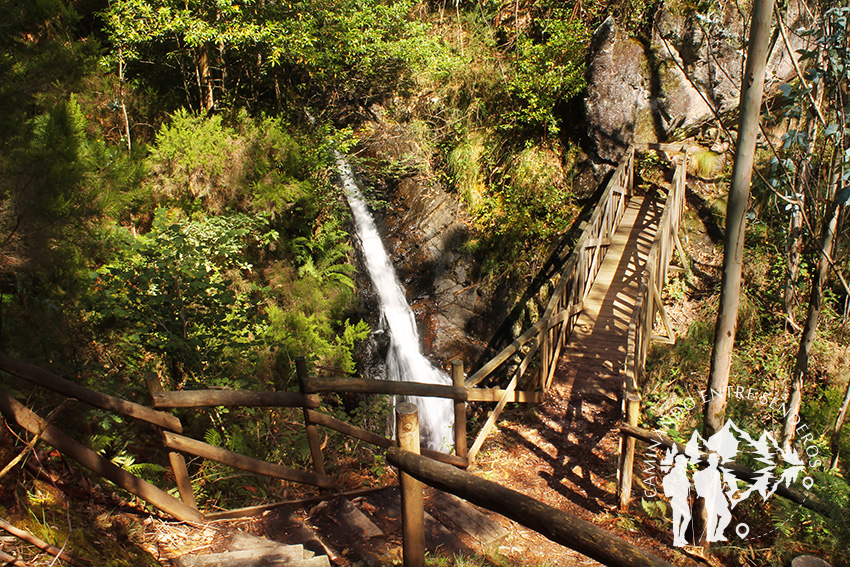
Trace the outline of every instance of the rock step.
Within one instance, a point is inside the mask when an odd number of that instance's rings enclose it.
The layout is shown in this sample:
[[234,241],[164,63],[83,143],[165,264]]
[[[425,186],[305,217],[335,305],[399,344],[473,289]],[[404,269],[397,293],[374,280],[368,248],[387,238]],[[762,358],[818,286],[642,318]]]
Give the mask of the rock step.
[[184,556],[176,559],[174,564],[179,567],[330,567],[330,562],[327,556],[321,555],[317,556],[311,551],[305,550],[302,544],[284,545],[272,540],[255,536],[241,532],[236,532],[230,538],[227,544],[228,551],[220,553],[191,556]]

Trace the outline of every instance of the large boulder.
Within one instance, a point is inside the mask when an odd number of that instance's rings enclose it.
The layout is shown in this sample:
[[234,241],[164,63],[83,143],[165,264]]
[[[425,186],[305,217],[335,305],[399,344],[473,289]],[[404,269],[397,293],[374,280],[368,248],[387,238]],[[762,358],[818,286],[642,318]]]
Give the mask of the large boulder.
[[[663,141],[714,118],[715,112],[725,116],[733,115],[739,103],[741,82],[745,64],[747,27],[738,3],[722,0],[705,13],[683,8],[679,4],[665,3],[656,13],[651,40],[642,42],[631,37],[609,17],[594,33],[588,64],[585,110],[591,144],[600,160],[616,163],[627,146],[634,142]],[[795,72],[789,51],[778,37],[770,53],[766,69],[765,94],[767,99],[777,93],[779,85],[793,79]],[[782,15],[787,29],[794,30],[804,24],[805,13],[799,0],[791,0]],[[788,39],[793,52],[805,47],[804,38],[789,32]]]
[[635,141],[658,141],[658,136],[650,99],[650,85],[646,71],[647,61],[644,46],[637,40],[629,37],[610,16],[595,32],[592,40],[587,75],[588,86],[585,101],[585,112],[589,135],[597,155],[602,161],[617,162],[629,144]]

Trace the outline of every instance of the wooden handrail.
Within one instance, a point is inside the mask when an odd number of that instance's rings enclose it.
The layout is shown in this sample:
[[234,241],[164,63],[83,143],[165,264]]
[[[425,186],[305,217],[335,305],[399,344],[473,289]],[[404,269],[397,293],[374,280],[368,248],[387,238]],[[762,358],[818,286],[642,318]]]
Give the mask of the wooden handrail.
[[[629,325],[625,365],[623,371],[625,390],[623,398],[624,404],[624,416],[635,426],[639,412],[639,389],[650,342],[654,337],[652,333],[657,315],[660,312],[670,340],[674,340],[673,333],[662,303],[661,292],[666,282],[669,264],[672,258],[673,249],[677,244],[679,227],[683,211],[686,186],[687,149],[674,144],[674,147],[651,147],[647,149],[671,151],[678,149],[684,150],[675,170],[671,187],[667,195],[663,212],[647,258],[646,265],[641,277],[632,318]],[[618,497],[620,510],[627,510],[631,497],[633,464],[635,447],[633,442],[624,437],[621,441],[621,453],[618,471]]]
[[[329,428],[349,436],[386,449],[397,445],[397,441],[382,436],[362,428],[355,426],[326,414],[307,409],[308,419],[310,423]],[[469,463],[467,458],[422,448],[421,453],[435,460],[457,467],[466,468]]]
[[0,392],[0,412],[9,419],[33,434],[41,433],[42,440],[85,467],[111,481],[122,488],[182,521],[202,522],[204,518],[200,512],[140,478],[130,474],[103,457],[78,442],[51,425],[46,424],[40,417],[4,392]]
[[439,397],[453,399],[459,401],[466,401],[468,397],[466,388],[453,386],[416,382],[368,379],[344,377],[309,377],[304,380],[305,392],[310,393],[337,392],[383,394],[413,396]]
[[[475,386],[492,374],[497,368],[517,354],[524,345],[541,332],[552,333],[554,327],[562,324],[568,326],[567,332],[561,334],[556,348],[550,350],[548,359],[541,362],[546,368],[555,363],[562,344],[568,339],[572,326],[571,317],[579,313],[585,297],[596,276],[605,252],[606,244],[614,234],[625,210],[625,202],[632,195],[634,150],[630,149],[609,181],[563,268],[557,276],[558,281],[543,312],[537,322],[468,377],[465,383],[467,387]],[[583,280],[576,281],[582,268],[586,269]],[[581,294],[573,293],[577,287],[581,287]],[[564,313],[571,315],[563,320]]]
[[[652,244],[647,258],[646,267],[642,274],[632,318],[630,322],[627,347],[627,358],[624,367],[626,391],[638,391],[656,315],[663,307],[659,300],[661,290],[666,282],[668,269],[683,211],[686,186],[687,152],[686,147],[675,170],[672,185],[665,202],[665,206]],[[673,145],[678,149],[682,145]]]
[[335,487],[335,481],[328,476],[295,469],[249,457],[187,437],[169,432],[163,432],[166,447],[198,456],[239,469],[267,476],[320,487],[330,489]]
[[226,390],[183,390],[179,391],[168,391],[150,392],[155,408],[193,408],[216,407],[299,407],[316,408],[320,406],[319,401],[295,392],[254,391]]
[[149,408],[145,406],[89,389],[34,366],[13,358],[4,353],[0,353],[0,369],[26,381],[43,387],[70,398],[74,398],[95,407],[150,423],[164,429],[179,433],[183,430],[180,421],[175,416]]
[[[505,392],[509,397],[523,380],[535,356],[539,362],[536,384],[531,380],[532,388],[544,394],[552,383],[561,349],[569,338],[578,315],[583,309],[585,299],[597,275],[612,238],[618,227],[632,194],[634,170],[634,149],[631,148],[610,179],[563,268],[556,276],[557,282],[544,310],[539,319],[510,344],[483,365],[465,381],[465,387],[470,388],[479,384],[508,363],[517,363]],[[493,399],[499,403],[480,430],[470,450],[469,457],[472,461],[509,398],[504,394]]]

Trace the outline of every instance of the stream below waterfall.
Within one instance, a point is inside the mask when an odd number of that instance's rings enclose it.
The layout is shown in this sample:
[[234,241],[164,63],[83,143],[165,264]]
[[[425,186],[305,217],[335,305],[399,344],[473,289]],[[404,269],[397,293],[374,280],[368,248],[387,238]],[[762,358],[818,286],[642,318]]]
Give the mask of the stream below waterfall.
[[[445,385],[451,385],[451,379],[446,373],[433,366],[420,350],[420,340],[414,314],[407,301],[405,295],[363,196],[354,179],[350,166],[340,152],[336,152],[337,167],[349,205],[354,216],[357,234],[368,271],[381,305],[382,321],[389,333],[390,343],[386,361],[387,379]],[[419,407],[419,418],[422,446],[447,453],[452,444],[453,405],[450,399],[427,397],[412,397],[408,399]]]

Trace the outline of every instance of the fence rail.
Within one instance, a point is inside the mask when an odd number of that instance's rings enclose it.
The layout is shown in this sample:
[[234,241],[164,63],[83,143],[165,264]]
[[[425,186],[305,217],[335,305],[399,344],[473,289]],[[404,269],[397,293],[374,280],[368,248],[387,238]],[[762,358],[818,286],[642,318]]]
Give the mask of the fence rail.
[[400,477],[403,533],[403,559],[405,567],[425,567],[424,536],[425,532],[422,502],[422,483],[460,497],[486,509],[494,511],[531,529],[560,544],[577,551],[610,567],[673,567],[669,563],[589,522],[496,483],[432,460],[418,454],[418,414],[413,404],[403,404],[397,407],[398,430],[405,428],[405,436],[400,435],[400,446],[387,449],[387,461],[398,468]]
[[[0,370],[58,393],[108,411],[144,421],[162,430],[163,446],[172,450],[169,459],[180,494],[180,500],[119,468],[60,432],[9,396],[0,392],[0,411],[10,419],[93,470],[180,520],[201,521],[204,516],[197,510],[183,452],[274,477],[315,485],[325,490],[334,488],[333,479],[326,475],[317,427],[328,428],[386,449],[401,459],[397,442],[321,412],[321,392],[344,392],[449,398],[455,403],[455,455],[425,450],[420,452],[431,459],[462,468],[472,462],[507,402],[540,402],[551,386],[561,349],[569,338],[633,192],[635,149],[631,149],[613,174],[563,269],[550,281],[553,290],[541,317],[515,340],[465,380],[461,362],[452,361],[453,386],[391,381],[308,377],[304,359],[295,361],[300,392],[255,392],[220,390],[165,392],[154,374],[145,377],[154,408],[97,392],[0,353]],[[216,406],[287,407],[302,408],[314,472],[302,471],[232,453],[181,435],[183,428],[177,416],[158,410],[169,408],[203,408]],[[650,340],[659,313],[670,340],[674,338],[660,298],[674,246],[682,253],[677,233],[684,205],[686,151],[680,160],[641,282],[636,307],[630,326],[625,372],[627,419],[630,424],[639,410],[638,390]],[[496,402],[497,404],[467,452],[466,407],[467,402]],[[630,491],[631,463],[621,459],[619,490],[627,505]],[[497,388],[481,387],[483,381],[508,378],[507,386]],[[634,449],[634,436],[623,433],[623,455]],[[673,148],[649,148],[668,151]]]
[[[641,400],[639,392],[650,341],[659,339],[671,343],[675,341],[675,335],[664,307],[662,299],[662,292],[667,280],[669,266],[674,249],[678,249],[683,264],[688,265],[678,236],[679,228],[684,208],[688,156],[686,148],[679,145],[648,145],[647,150],[666,151],[680,151],[670,188],[667,194],[665,205],[641,278],[633,314],[629,326],[624,374],[624,389],[623,404],[624,422],[634,427],[638,422]],[[633,436],[621,435],[620,458],[618,473],[618,495],[620,510],[627,510],[631,497],[635,443]],[[653,334],[659,315],[666,333],[666,337]]]

